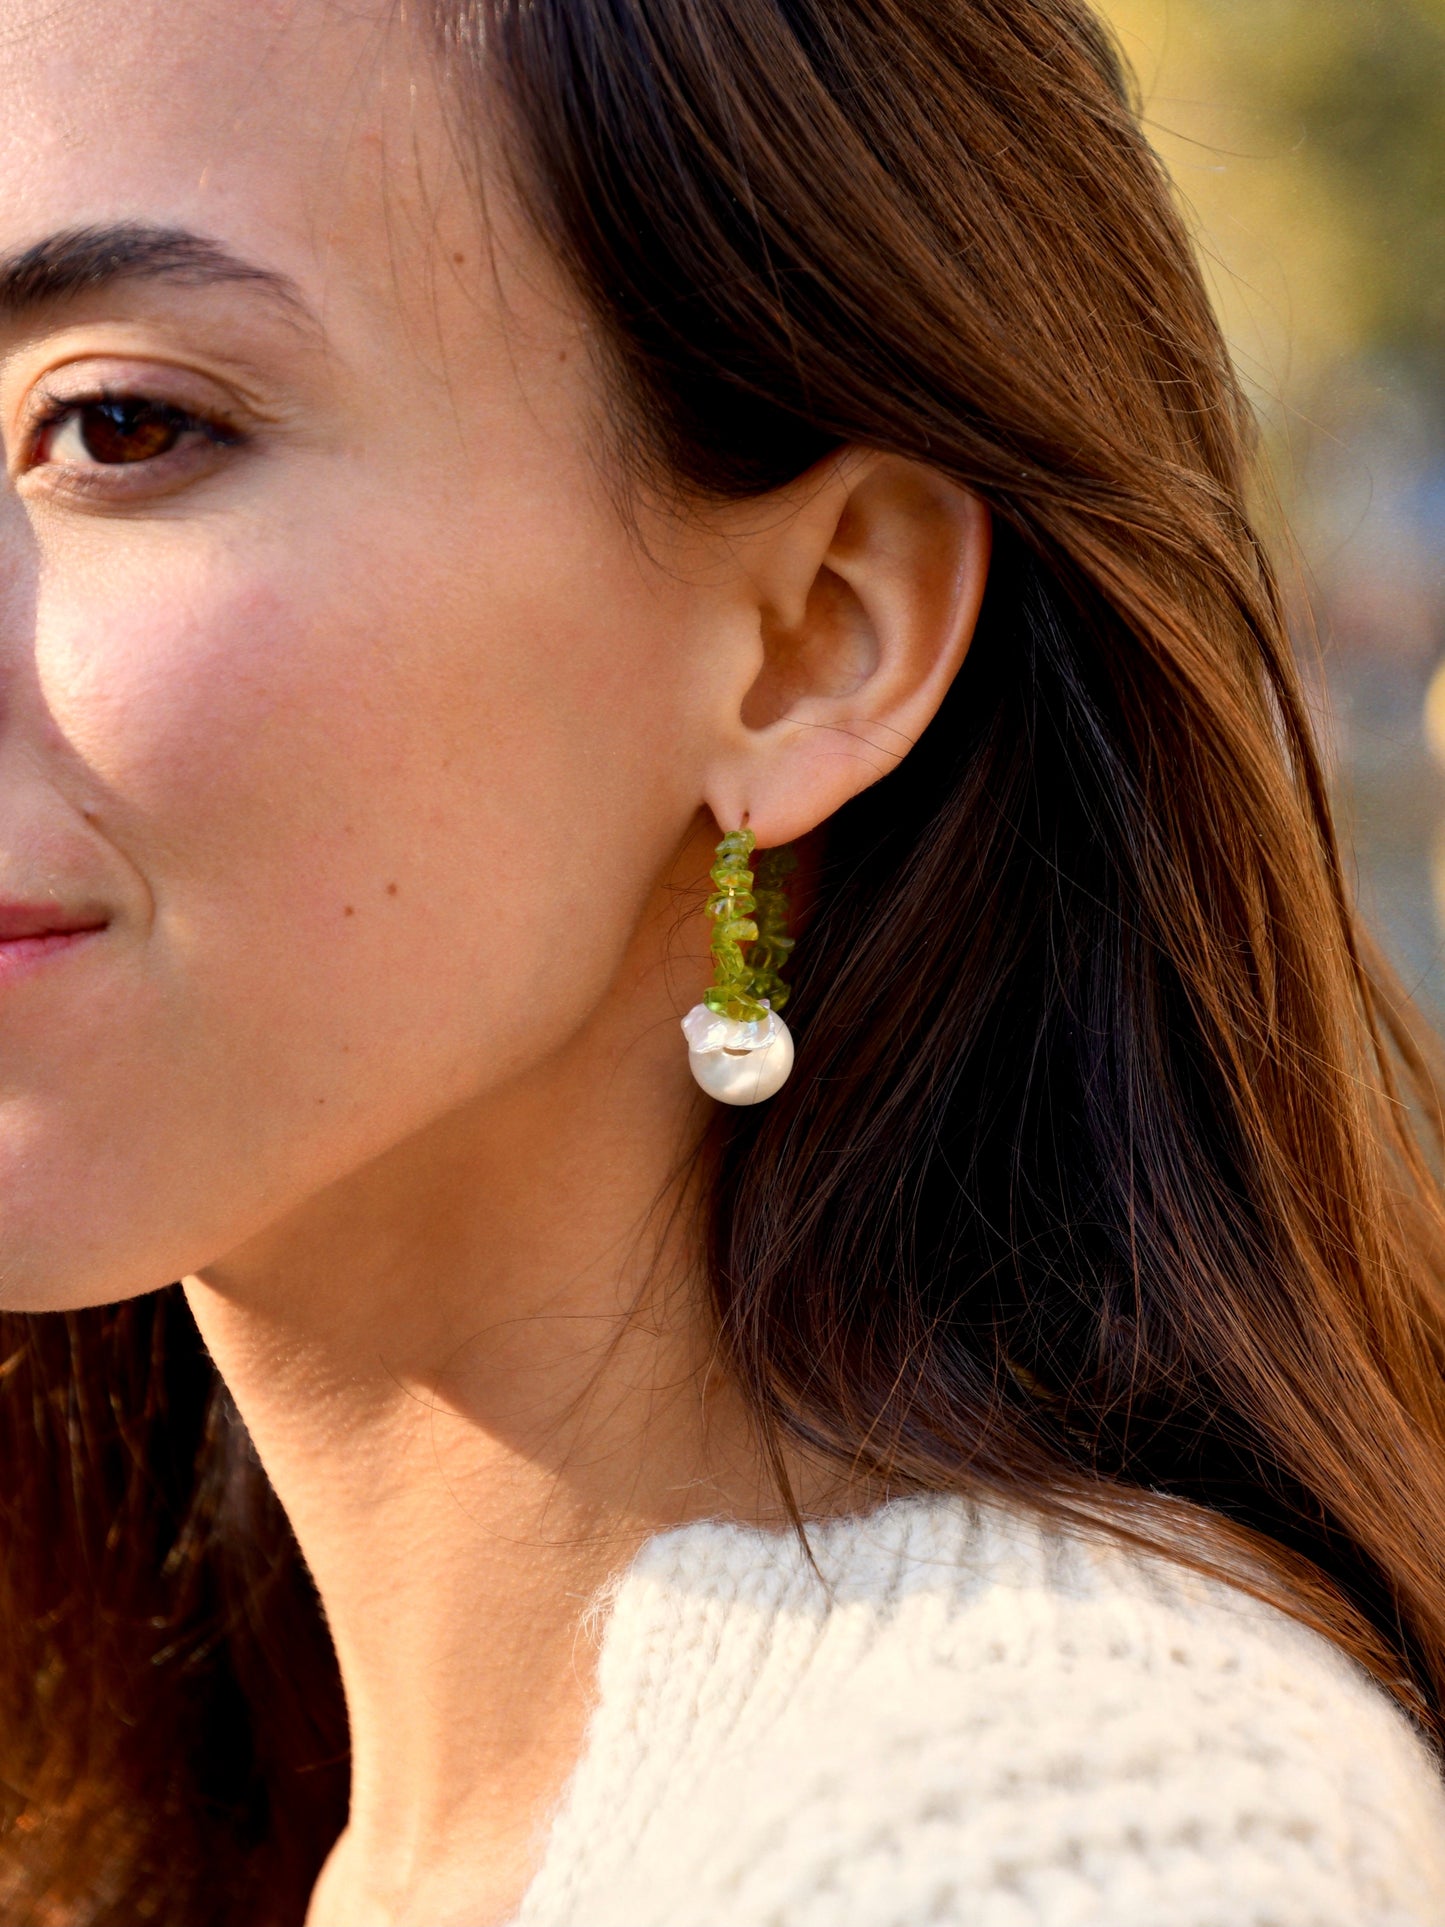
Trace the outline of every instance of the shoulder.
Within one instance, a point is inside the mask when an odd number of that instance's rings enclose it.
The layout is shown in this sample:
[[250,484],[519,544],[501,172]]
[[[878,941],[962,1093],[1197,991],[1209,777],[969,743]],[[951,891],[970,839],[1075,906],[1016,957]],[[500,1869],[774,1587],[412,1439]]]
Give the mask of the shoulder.
[[[595,1728],[544,1874],[572,1860],[574,1921],[735,1927],[911,1927],[926,1921],[985,1927],[1199,1927],[1271,1922],[1287,1927],[1426,1927],[1445,1919],[1445,1800],[1432,1756],[1399,1712],[1342,1654],[1273,1610],[1161,1561],[957,1501],[911,1501],[813,1533],[811,1565],[794,1542],[726,1527],[695,1527],[653,1543],[621,1586],[607,1635]],[[613,1867],[587,1818],[588,1775],[610,1789]],[[588,1864],[602,1880],[584,1902]]]

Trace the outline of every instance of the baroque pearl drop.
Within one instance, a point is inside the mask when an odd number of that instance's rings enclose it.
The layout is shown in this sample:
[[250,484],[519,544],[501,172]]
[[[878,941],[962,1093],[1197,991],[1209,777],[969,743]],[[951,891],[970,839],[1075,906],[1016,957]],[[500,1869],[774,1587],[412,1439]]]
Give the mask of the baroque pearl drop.
[[701,1088],[718,1101],[734,1105],[751,1105],[771,1097],[783,1086],[794,1064],[794,1046],[786,1025],[774,1014],[771,1021],[773,1033],[767,1043],[747,1051],[712,1050],[704,1051],[689,1049],[688,1058],[692,1075]]

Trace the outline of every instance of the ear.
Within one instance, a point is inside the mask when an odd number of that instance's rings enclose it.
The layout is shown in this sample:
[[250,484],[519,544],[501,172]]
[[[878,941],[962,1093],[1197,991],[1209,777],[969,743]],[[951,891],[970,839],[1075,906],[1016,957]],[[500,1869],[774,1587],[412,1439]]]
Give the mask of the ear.
[[704,799],[724,830],[747,821],[763,848],[801,837],[898,764],[935,715],[967,652],[983,595],[990,555],[991,519],[982,499],[923,465],[897,456],[850,450],[820,465],[782,494],[782,513],[753,518],[733,536],[750,588],[732,674],[718,679],[723,705]]

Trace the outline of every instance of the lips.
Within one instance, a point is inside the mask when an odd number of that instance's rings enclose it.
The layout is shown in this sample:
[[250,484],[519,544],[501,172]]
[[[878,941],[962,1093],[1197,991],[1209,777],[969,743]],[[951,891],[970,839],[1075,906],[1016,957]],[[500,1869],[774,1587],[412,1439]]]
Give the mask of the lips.
[[10,943],[30,939],[79,935],[105,928],[107,918],[89,910],[68,911],[53,903],[0,902],[0,943]]
[[67,909],[55,903],[29,903],[17,901],[0,901],[0,986],[25,978],[48,961],[81,949],[108,927],[109,918],[90,908]]

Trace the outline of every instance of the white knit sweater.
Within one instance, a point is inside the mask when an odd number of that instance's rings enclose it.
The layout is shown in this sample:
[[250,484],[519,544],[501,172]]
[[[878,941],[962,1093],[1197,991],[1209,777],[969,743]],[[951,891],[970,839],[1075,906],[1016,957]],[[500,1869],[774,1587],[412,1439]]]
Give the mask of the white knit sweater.
[[1329,1644],[1244,1596],[1164,1563],[951,1500],[911,1500],[810,1534],[821,1581],[790,1537],[713,1524],[692,1526],[651,1541],[611,1596],[590,1733],[515,1927],[1409,1927],[1445,1927],[1445,1797],[1432,1755],[1389,1700]]

